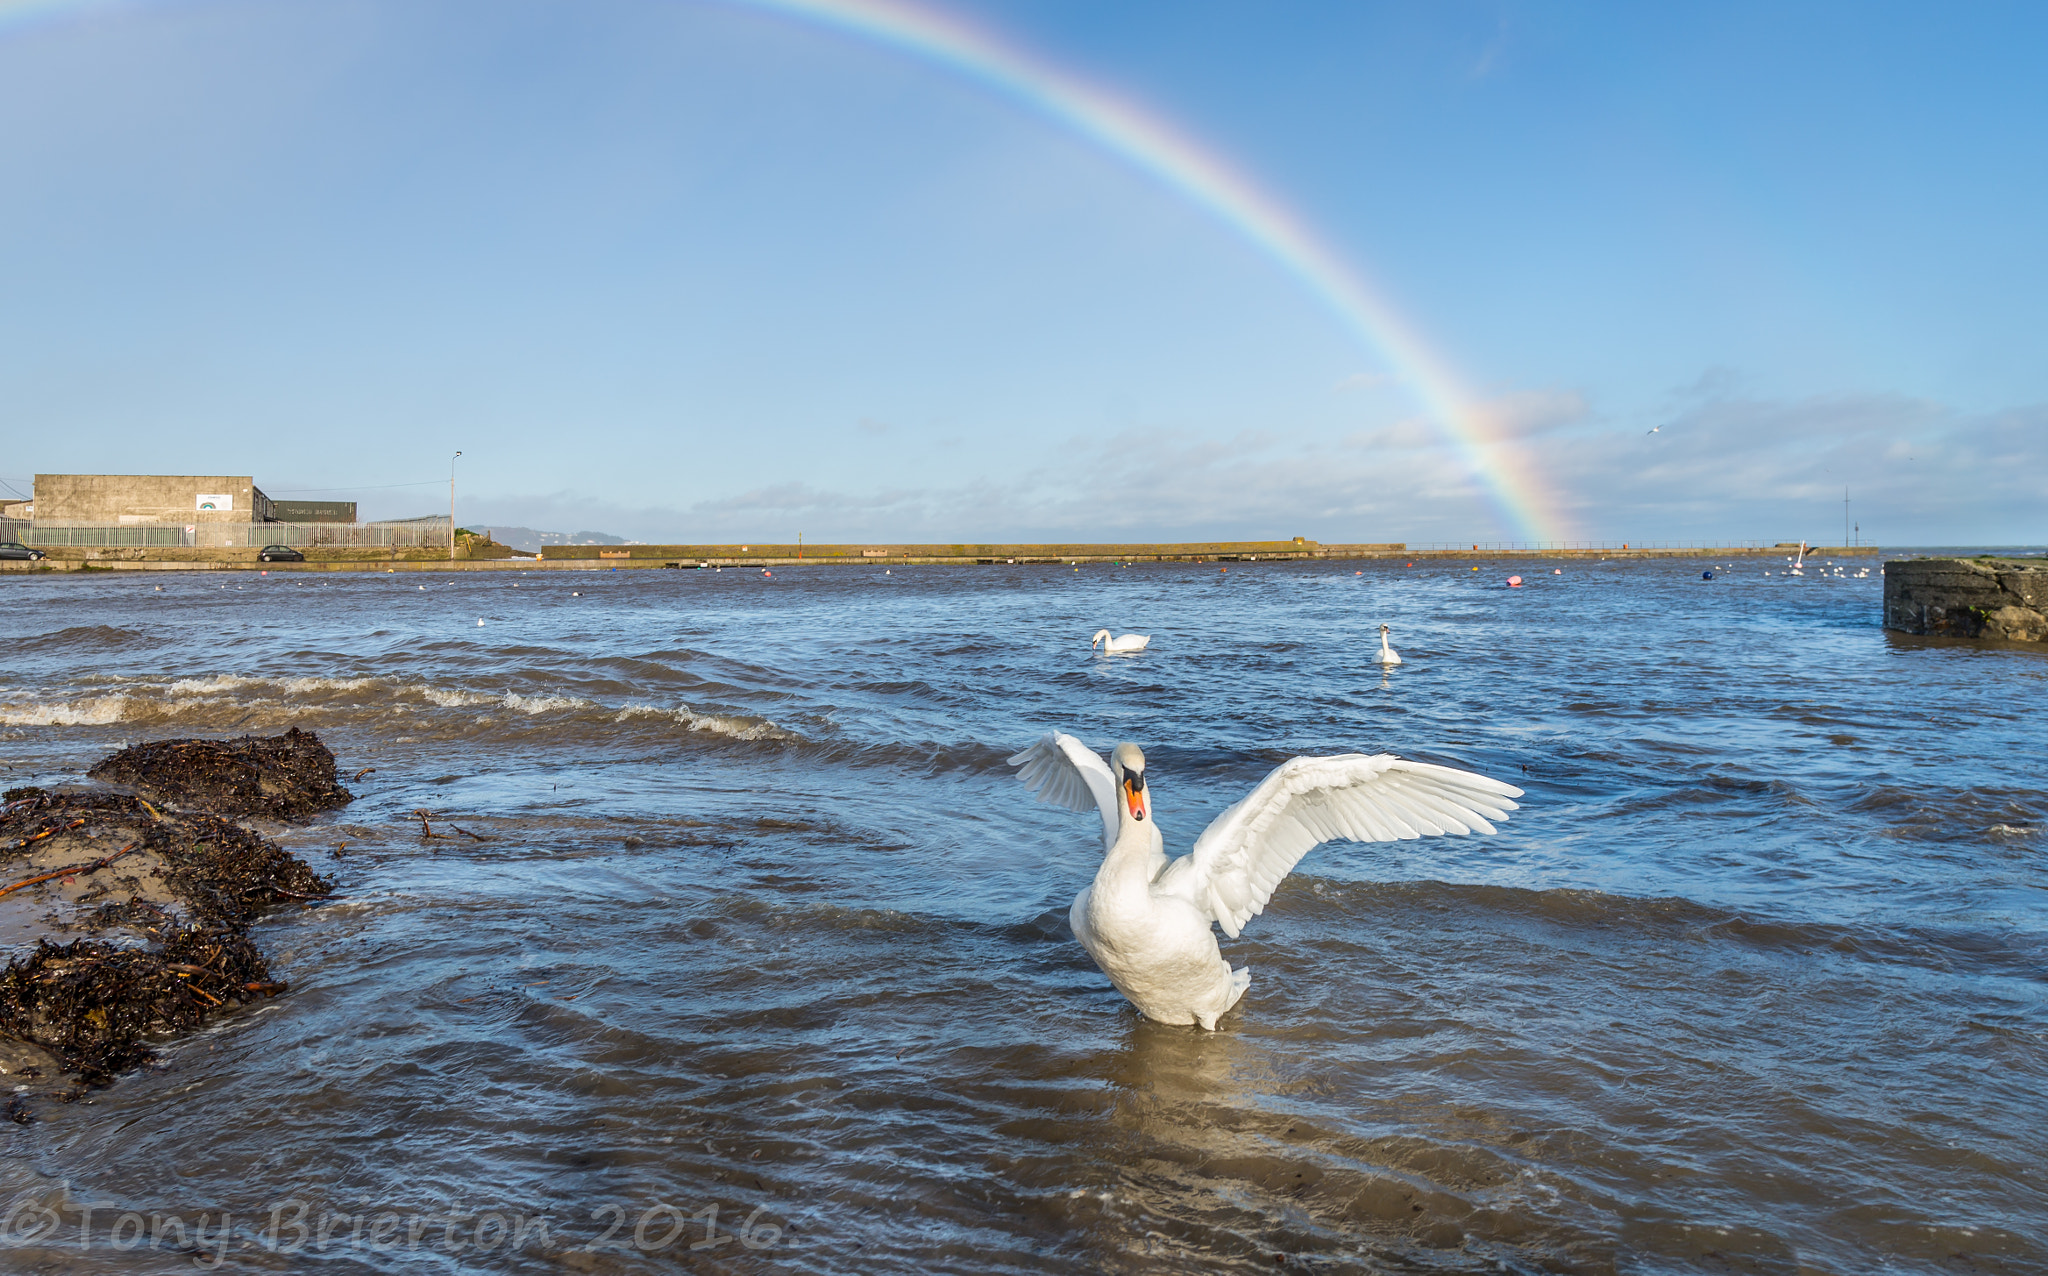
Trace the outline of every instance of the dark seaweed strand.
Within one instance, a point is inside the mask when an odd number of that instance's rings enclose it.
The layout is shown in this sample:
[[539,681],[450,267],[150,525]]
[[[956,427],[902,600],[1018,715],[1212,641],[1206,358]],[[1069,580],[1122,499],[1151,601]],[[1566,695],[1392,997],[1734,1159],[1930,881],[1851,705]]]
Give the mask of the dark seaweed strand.
[[219,740],[185,739],[149,742],[122,750],[90,769],[91,778],[130,785],[161,802],[228,815],[259,815],[295,821],[352,802],[353,794],[339,784],[333,755],[314,733],[292,728],[282,736]]

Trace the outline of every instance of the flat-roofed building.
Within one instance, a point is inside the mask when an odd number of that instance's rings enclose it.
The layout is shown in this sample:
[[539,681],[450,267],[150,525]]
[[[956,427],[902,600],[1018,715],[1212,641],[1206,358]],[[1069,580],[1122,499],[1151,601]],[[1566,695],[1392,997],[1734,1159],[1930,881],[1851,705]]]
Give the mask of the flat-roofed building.
[[277,500],[272,502],[273,516],[278,521],[290,523],[354,524],[357,520],[357,503],[350,501],[311,501]]
[[37,474],[34,479],[34,518],[40,524],[123,526],[159,524],[181,525],[274,522],[273,502],[246,476],[185,476]]

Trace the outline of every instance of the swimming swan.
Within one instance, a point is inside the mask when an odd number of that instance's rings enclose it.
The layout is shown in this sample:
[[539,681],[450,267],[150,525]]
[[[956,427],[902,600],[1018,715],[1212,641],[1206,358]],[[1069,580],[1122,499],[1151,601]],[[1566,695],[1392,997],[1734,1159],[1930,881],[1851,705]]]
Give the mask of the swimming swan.
[[1274,769],[1248,795],[1214,819],[1185,856],[1168,861],[1153,813],[1143,754],[1136,744],[1118,743],[1108,765],[1074,736],[1052,732],[1007,761],[1040,800],[1075,811],[1097,809],[1102,821],[1106,855],[1091,884],[1074,899],[1069,918],[1073,934],[1116,988],[1150,1020],[1212,1029],[1249,987],[1249,970],[1231,968],[1220,952],[1212,923],[1233,939],[1266,904],[1279,883],[1311,848],[1328,840],[1383,841],[1494,830],[1523,790],[1474,773],[1399,759],[1388,754],[1293,758]]
[[1402,658],[1389,645],[1390,626],[1383,623],[1379,628],[1381,649],[1370,658],[1372,663],[1389,666],[1403,664]]
[[1091,649],[1098,644],[1102,644],[1105,653],[1124,653],[1144,650],[1149,642],[1149,635],[1141,635],[1127,634],[1120,637],[1111,637],[1111,631],[1105,628],[1096,632],[1091,641]]

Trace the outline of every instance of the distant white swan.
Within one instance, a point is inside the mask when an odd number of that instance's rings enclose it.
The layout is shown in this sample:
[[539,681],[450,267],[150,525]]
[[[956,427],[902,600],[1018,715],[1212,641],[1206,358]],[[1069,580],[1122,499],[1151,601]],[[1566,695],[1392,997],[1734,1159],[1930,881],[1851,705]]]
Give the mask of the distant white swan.
[[1273,769],[1252,792],[1214,819],[1185,856],[1169,861],[1154,819],[1143,754],[1136,744],[1118,743],[1108,764],[1070,734],[1051,733],[1007,761],[1040,800],[1072,810],[1097,809],[1102,822],[1106,856],[1090,884],[1075,899],[1068,918],[1075,937],[1119,991],[1150,1020],[1212,1029],[1249,986],[1249,970],[1231,968],[1220,952],[1212,924],[1234,939],[1250,918],[1262,912],[1277,886],[1310,849],[1329,840],[1381,841],[1495,830],[1491,821],[1505,820],[1522,790],[1474,773],[1404,760],[1385,754],[1294,758]]
[[1389,666],[1403,664],[1402,658],[1389,645],[1390,626],[1383,623],[1379,628],[1381,646],[1379,651],[1370,658],[1372,663]]
[[1111,637],[1111,631],[1105,628],[1098,631],[1091,640],[1091,649],[1100,643],[1105,653],[1124,653],[1144,650],[1149,642],[1149,635],[1126,634],[1120,637]]

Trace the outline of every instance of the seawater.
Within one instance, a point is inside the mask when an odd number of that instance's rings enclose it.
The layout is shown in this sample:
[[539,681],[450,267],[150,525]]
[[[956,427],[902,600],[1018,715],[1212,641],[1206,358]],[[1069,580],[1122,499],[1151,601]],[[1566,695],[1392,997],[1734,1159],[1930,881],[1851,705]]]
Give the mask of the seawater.
[[[166,1047],[160,1065],[0,1134],[9,1272],[319,1270],[378,1272],[2040,1271],[2048,1262],[2048,905],[2047,658],[1881,631],[1878,577],[1840,579],[1736,563],[1274,564],[599,572],[468,575],[146,574],[0,580],[0,759],[7,784],[66,782],[126,740],[312,728],[332,747],[360,800],[308,826],[266,829],[341,884],[332,902],[277,911],[258,934],[292,991]],[[1070,941],[1064,913],[1100,858],[1094,820],[1034,803],[1003,758],[1052,729],[1144,746],[1170,852],[1288,756],[1382,750],[1508,779],[1528,794],[1498,835],[1317,848],[1225,954],[1252,969],[1251,992],[1215,1034],[1142,1022]],[[1091,655],[1098,627],[1153,635],[1141,656]],[[1366,662],[1384,620],[1407,663],[1385,673]]]

